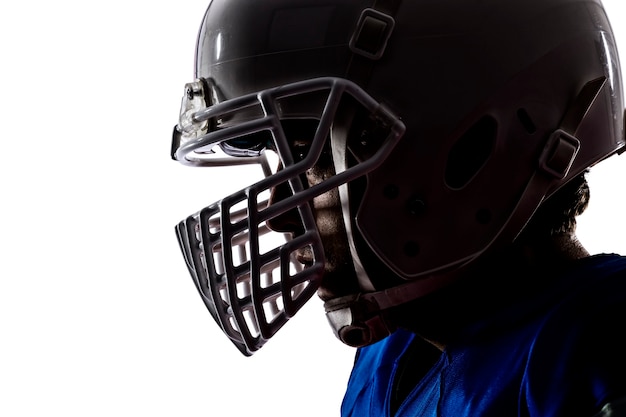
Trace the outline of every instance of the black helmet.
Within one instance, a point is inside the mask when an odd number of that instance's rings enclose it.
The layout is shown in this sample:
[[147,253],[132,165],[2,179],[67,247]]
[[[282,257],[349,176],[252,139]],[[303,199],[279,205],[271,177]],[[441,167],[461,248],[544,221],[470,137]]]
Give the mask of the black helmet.
[[[201,166],[260,163],[267,177],[185,219],[176,229],[190,271],[213,317],[244,354],[252,354],[287,321],[314,293],[323,272],[324,253],[308,200],[339,186],[350,245],[362,292],[327,304],[329,318],[341,340],[357,347],[378,340],[388,331],[378,318],[379,311],[415,299],[448,283],[456,270],[490,249],[513,241],[542,202],[563,184],[624,147],[624,107],[620,66],[611,27],[600,1],[553,0],[465,1],[460,0],[388,1],[343,0],[212,0],[202,23],[197,44],[195,81],[186,85],[180,121],[174,132],[172,157],[182,163]],[[273,239],[265,222],[290,210],[298,211],[300,222],[285,242]],[[332,153],[335,175],[311,188],[301,177],[326,152]],[[368,263],[382,264],[394,278],[392,287],[379,288],[367,277]],[[289,186],[290,196],[268,207],[264,196],[277,186]],[[281,170],[272,170],[266,157],[277,154]],[[310,253],[305,263],[296,262],[298,252]],[[306,147],[293,145],[304,136]]]

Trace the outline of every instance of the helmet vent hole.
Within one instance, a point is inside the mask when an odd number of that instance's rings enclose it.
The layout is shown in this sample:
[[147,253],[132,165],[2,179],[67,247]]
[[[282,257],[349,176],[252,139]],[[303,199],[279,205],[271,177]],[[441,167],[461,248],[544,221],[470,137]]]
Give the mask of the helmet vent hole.
[[445,177],[446,184],[453,189],[460,189],[467,185],[482,168],[491,154],[495,144],[497,131],[497,122],[492,116],[484,116],[470,128],[461,136],[450,150],[446,166]]
[[528,134],[534,134],[537,130],[536,126],[528,113],[525,109],[521,108],[517,110],[517,116],[522,125]]
[[420,250],[420,247],[418,243],[414,241],[410,241],[405,244],[404,249],[405,255],[409,257],[415,257],[419,254]]

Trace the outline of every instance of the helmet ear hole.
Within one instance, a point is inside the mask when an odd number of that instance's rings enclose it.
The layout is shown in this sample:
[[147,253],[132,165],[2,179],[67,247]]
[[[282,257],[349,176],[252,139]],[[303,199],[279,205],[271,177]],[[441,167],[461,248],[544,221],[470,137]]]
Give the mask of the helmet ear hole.
[[445,173],[445,181],[448,186],[453,189],[460,189],[466,186],[482,168],[491,154],[495,144],[497,132],[497,122],[492,116],[484,116],[465,132],[456,142],[452,147],[448,155]]

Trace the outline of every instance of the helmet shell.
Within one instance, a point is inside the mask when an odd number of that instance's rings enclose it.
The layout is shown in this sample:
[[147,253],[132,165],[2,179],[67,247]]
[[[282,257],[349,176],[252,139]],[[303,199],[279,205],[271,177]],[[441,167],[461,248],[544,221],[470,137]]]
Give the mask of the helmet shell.
[[[366,245],[359,250],[371,251],[401,278],[411,279],[472,260],[501,238],[509,242],[516,236],[543,200],[572,178],[624,146],[623,96],[620,65],[610,24],[600,1],[562,0],[483,0],[479,1],[451,0],[402,1],[394,11],[382,9],[372,1],[350,0],[323,2],[316,0],[213,0],[207,9],[198,38],[196,58],[196,77],[214,80],[222,101],[304,79],[320,77],[345,77],[358,83],[370,96],[392,109],[406,124],[406,133],[385,163],[367,175],[367,185],[360,195],[350,195],[356,203],[354,222]],[[541,174],[540,159],[552,134],[561,127],[564,118],[585,84],[605,76],[606,80],[596,99],[571,133],[581,145],[564,177],[535,181]],[[350,47],[364,9],[376,8],[393,19],[393,29],[381,56],[370,60]],[[284,117],[306,117],[316,114],[304,104],[284,109]]]

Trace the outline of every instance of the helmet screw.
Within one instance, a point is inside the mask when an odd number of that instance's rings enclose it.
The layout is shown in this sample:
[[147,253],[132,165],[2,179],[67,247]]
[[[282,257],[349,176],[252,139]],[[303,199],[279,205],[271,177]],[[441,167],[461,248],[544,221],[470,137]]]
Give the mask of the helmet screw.
[[192,100],[195,97],[199,95],[203,94],[202,86],[200,82],[198,81],[193,83],[188,83],[186,86],[185,94],[188,100]]
[[397,198],[399,194],[399,187],[393,184],[389,184],[385,186],[383,190],[383,194],[387,199],[392,200],[396,199]]
[[419,216],[423,215],[426,211],[426,204],[421,198],[417,197],[412,197],[407,203],[407,208],[410,214],[415,216]]

